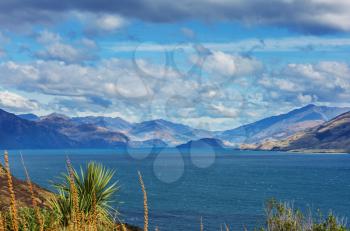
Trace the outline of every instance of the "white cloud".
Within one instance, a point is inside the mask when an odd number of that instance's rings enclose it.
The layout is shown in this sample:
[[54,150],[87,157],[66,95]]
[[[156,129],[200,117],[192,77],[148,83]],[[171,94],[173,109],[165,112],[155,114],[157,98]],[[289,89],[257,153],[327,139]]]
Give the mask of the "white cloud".
[[237,72],[237,61],[236,57],[230,55],[219,51],[220,52],[214,52],[206,58],[205,64],[204,65],[204,69],[209,72],[213,74],[215,73],[223,75],[230,76],[235,75]]
[[239,115],[239,111],[235,108],[230,108],[223,105],[223,103],[219,103],[217,104],[211,105],[212,109],[221,115],[221,117],[226,117],[231,118],[235,117]]
[[[207,126],[212,129],[221,129],[231,123],[231,128],[240,123],[252,122],[257,119],[312,102],[333,103],[347,103],[350,96],[350,69],[348,64],[340,62],[326,62],[298,64],[294,63],[288,64],[278,70],[267,71],[258,60],[237,55],[214,51],[209,54],[208,61],[212,63],[202,68],[206,72],[204,76],[190,75],[184,75],[169,67],[153,63],[146,59],[142,60],[112,59],[101,60],[94,65],[87,65],[50,60],[22,63],[8,61],[0,64],[0,85],[5,89],[13,89],[29,93],[34,92],[43,98],[47,96],[54,97],[50,104],[45,101],[46,110],[53,110],[73,114],[90,114],[112,114],[116,112],[136,120],[163,118],[186,123],[192,122],[199,126]],[[30,101],[26,105],[22,103],[22,108],[35,108],[35,101]],[[227,75],[238,81],[219,82],[226,79]],[[212,82],[203,82],[203,78],[210,78]],[[42,103],[39,96],[37,100]],[[7,99],[7,105],[11,105]],[[224,76],[221,80],[219,75]]]
[[119,16],[111,15],[103,15],[99,17],[98,17],[96,21],[96,26],[101,29],[107,31],[113,31],[120,28],[125,24],[125,20]]
[[350,97],[350,68],[348,64],[342,62],[326,61],[312,64],[308,63],[302,64],[297,64],[293,63],[287,65],[280,70],[273,73],[263,75],[257,82],[266,93],[265,96],[267,101],[270,97],[273,99],[280,102],[287,101],[293,102],[299,105],[312,102],[333,103],[345,102],[345,97]]
[[58,43],[62,41],[62,39],[60,35],[56,33],[51,32],[47,30],[44,30],[40,32],[37,38],[37,41],[40,43],[45,44]]
[[234,54],[234,55],[226,53],[219,51],[213,51],[207,56],[205,58],[204,64],[199,67],[203,69],[202,83],[206,85],[217,85],[228,84],[234,82],[238,83],[242,79],[238,79],[243,77],[243,82],[240,83],[240,85],[244,85],[244,78],[247,77],[252,76],[258,73],[262,70],[263,64],[259,61],[253,58],[249,58]]
[[[215,118],[227,118],[237,115],[237,106],[241,102],[236,93],[208,86],[202,86],[199,78],[185,76],[170,67],[166,67],[152,63],[147,60],[137,60],[134,64],[131,60],[117,59],[105,59],[95,65],[85,65],[49,60],[44,60],[28,63],[4,62],[0,64],[0,86],[7,88],[12,88],[26,92],[31,92],[56,98],[45,110],[54,110],[65,112],[71,110],[71,114],[78,113],[97,112],[109,114],[116,110],[125,115],[134,118],[170,118],[174,120],[187,117],[200,118],[204,116]],[[235,67],[234,72],[238,74],[250,72],[250,68],[244,67],[243,63],[250,60],[242,60],[236,56],[228,55],[228,59],[232,58],[237,64],[242,64]],[[230,103],[221,103],[226,101]],[[241,66],[244,70],[240,70]]]
[[42,30],[39,34],[37,38],[38,43],[40,43],[44,48],[43,50],[39,50],[34,55],[40,59],[51,60],[58,60],[63,61],[69,63],[77,63],[92,60],[95,58],[94,52],[96,51],[97,47],[96,43],[92,40],[85,38],[83,38],[80,40],[68,43],[69,42],[65,43],[63,38],[58,34],[46,30]]
[[[324,51],[330,51],[344,47],[350,46],[350,38],[323,37],[309,36],[300,36],[296,37],[284,37],[276,39],[277,38],[253,39],[247,39],[217,43],[210,42],[206,42],[195,44],[184,44],[180,47],[183,49],[189,50],[193,49],[193,45],[200,45],[208,49],[226,52],[238,52],[259,51],[263,51],[267,52],[272,51],[277,52],[296,51],[312,49]],[[102,44],[102,49],[111,50],[115,52],[128,52],[133,51],[137,48],[138,51],[149,52],[164,52],[164,50],[173,51],[178,48],[178,44],[172,44],[170,43],[166,44],[142,43],[141,47],[139,43],[128,42],[128,43],[122,42],[124,43],[106,43]]]
[[30,111],[37,110],[39,109],[39,105],[36,101],[30,100],[18,94],[7,91],[3,91],[1,92],[0,93],[0,107],[8,109],[12,111],[19,112],[26,112]]
[[119,15],[118,14],[102,13],[98,13],[82,12],[76,11],[72,13],[73,17],[77,18],[81,23],[83,23],[85,31],[89,34],[99,34],[112,33],[122,28],[126,25],[127,25],[127,20]]
[[313,101],[313,97],[309,95],[298,94],[298,95],[297,97],[300,102],[300,103],[304,104],[308,104],[312,102]]
[[77,49],[70,45],[66,44],[58,43],[54,43],[47,47],[48,48],[44,51],[39,52],[36,54],[38,58],[45,59],[49,59],[62,60],[68,62],[82,61],[83,58],[85,58]]

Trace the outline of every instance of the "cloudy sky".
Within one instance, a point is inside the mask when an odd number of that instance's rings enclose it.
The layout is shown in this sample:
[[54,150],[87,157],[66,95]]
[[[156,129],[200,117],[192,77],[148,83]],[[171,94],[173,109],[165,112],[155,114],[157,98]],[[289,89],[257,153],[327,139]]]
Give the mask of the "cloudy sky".
[[76,0],[50,1],[46,0],[1,0],[0,5],[0,108],[16,113],[35,113],[41,115],[57,112],[73,116],[82,115],[96,115],[119,116],[130,121],[137,121],[162,118],[196,127],[217,130],[227,129],[312,103],[321,105],[350,106],[350,69],[349,65],[350,43],[350,2],[343,0],[231,0]]

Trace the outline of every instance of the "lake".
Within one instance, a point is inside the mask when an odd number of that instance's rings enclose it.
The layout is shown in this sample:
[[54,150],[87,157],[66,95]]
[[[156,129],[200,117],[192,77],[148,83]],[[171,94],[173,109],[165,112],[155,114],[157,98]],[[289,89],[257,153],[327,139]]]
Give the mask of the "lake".
[[[170,230],[198,230],[201,216],[206,230],[220,230],[220,224],[228,224],[235,230],[241,230],[245,227],[251,230],[264,224],[264,203],[271,198],[292,202],[294,206],[315,211],[319,208],[324,214],[332,210],[337,216],[350,218],[350,154],[305,154],[274,152],[240,151],[233,150],[219,151],[197,150],[184,154],[175,149],[168,149],[152,152],[148,150],[128,150],[128,152],[115,150],[21,150],[30,174],[33,181],[45,187],[50,188],[51,181],[57,181],[57,176],[65,170],[65,159],[67,154],[75,167],[85,164],[89,161],[98,161],[111,168],[115,168],[117,172],[115,179],[118,180],[121,188],[116,200],[120,201],[116,205],[122,214],[121,218],[132,224],[143,226],[143,203],[141,189],[138,181],[137,170],[142,172],[148,195],[150,214],[150,224],[152,231],[156,225],[163,231]],[[19,150],[9,151],[12,171],[16,177],[24,178],[24,172],[20,161]]]

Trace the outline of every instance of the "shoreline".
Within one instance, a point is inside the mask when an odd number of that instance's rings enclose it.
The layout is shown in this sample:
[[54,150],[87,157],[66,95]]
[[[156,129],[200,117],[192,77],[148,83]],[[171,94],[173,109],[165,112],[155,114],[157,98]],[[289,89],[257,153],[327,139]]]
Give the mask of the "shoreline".
[[341,154],[350,154],[350,151],[343,150],[339,149],[297,149],[295,150],[288,150],[287,152],[293,153],[297,153],[314,154],[334,154],[332,155]]
[[276,150],[270,149],[272,150],[260,149],[237,149],[240,151],[254,151],[273,152],[282,152],[289,153],[308,154],[330,154],[335,155],[340,154],[338,155],[350,154],[350,151],[339,149],[304,149],[286,150],[280,150],[274,149]]

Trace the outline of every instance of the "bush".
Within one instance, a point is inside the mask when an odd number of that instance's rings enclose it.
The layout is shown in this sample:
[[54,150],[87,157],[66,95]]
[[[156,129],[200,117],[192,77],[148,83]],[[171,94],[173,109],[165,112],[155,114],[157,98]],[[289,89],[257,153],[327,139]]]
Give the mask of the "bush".
[[347,231],[345,225],[341,222],[331,213],[324,219],[320,218],[320,221],[316,222],[313,219],[311,215],[306,216],[299,210],[292,207],[290,203],[283,202],[285,203],[278,202],[275,200],[270,200],[266,206],[266,216],[267,228],[265,228],[269,231]]

